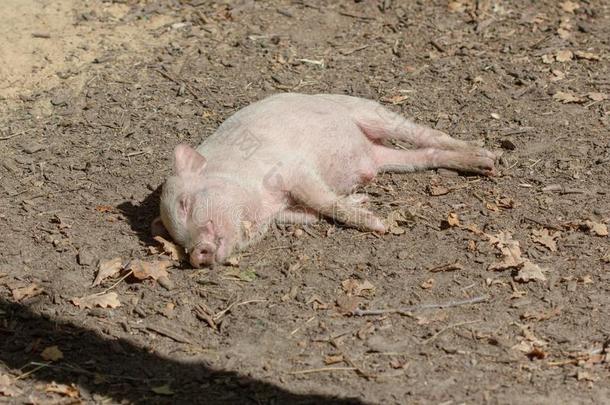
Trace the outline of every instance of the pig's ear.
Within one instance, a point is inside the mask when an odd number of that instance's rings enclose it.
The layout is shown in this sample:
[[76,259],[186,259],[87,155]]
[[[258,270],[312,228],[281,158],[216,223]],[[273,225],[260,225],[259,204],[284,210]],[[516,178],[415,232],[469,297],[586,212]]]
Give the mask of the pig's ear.
[[161,219],[161,217],[156,217],[151,224],[151,229],[150,227],[151,235],[152,237],[159,236],[163,237],[165,239],[170,240],[171,238]]
[[175,149],[174,154],[174,166],[175,174],[179,176],[188,174],[201,175],[206,165],[206,159],[194,149],[187,145],[183,144],[179,144]]

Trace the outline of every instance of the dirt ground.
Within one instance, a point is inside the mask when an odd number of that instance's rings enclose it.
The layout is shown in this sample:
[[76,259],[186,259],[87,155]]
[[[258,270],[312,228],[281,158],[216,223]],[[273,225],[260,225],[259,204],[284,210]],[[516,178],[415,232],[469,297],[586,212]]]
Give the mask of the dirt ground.
[[[610,4],[605,1],[317,1],[151,1],[3,0],[0,5],[0,375],[0,403],[336,403],[505,404],[610,403],[610,253],[607,226],[610,221]],[[234,111],[268,95],[286,91],[347,94],[374,99],[420,122],[502,153],[496,178],[471,177],[443,170],[408,174],[384,174],[364,189],[372,196],[371,209],[389,218],[393,231],[381,237],[325,222],[308,227],[274,227],[267,237],[238,256],[233,265],[199,270],[174,261],[167,277],[139,280],[125,271],[91,287],[101,262],[117,258],[116,269],[140,259],[153,264],[162,257],[160,245],[149,236],[149,225],[158,212],[158,190],[171,167],[171,150],[182,141],[196,146]],[[402,309],[376,315],[354,315],[356,310]],[[99,306],[86,307],[81,298],[96,294]]]

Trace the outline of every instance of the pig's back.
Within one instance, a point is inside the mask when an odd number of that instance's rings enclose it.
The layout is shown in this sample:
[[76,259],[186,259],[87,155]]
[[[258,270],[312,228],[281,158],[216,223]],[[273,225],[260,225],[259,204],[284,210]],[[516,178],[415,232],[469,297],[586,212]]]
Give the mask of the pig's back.
[[272,167],[279,165],[283,167],[311,166],[332,185],[343,180],[361,159],[369,159],[371,145],[354,121],[342,100],[353,99],[347,96],[313,95],[286,93],[269,97],[240,110],[229,118],[207,139],[199,146],[198,151],[208,159],[208,171],[229,171],[234,174],[251,178],[264,176]]

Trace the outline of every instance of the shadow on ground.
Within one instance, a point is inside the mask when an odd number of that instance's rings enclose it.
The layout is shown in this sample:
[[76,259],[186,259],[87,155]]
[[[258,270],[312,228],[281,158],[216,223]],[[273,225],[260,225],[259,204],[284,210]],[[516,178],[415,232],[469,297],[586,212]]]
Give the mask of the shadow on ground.
[[[70,323],[46,319],[25,306],[0,300],[0,309],[9,327],[0,328],[0,361],[17,373],[33,369],[29,362],[41,362],[40,350],[51,345],[59,345],[64,355],[63,359],[28,376],[44,383],[53,381],[63,384],[75,383],[92,394],[109,398],[114,402],[126,401],[140,403],[168,403],[243,404],[251,403],[262,404],[270,403],[285,404],[356,404],[363,403],[356,399],[343,399],[317,395],[303,395],[295,394],[273,385],[234,372],[215,370],[201,362],[186,363],[164,358],[124,339],[105,338],[94,331],[81,328]],[[152,388],[167,385],[174,394],[165,396],[154,394]]]

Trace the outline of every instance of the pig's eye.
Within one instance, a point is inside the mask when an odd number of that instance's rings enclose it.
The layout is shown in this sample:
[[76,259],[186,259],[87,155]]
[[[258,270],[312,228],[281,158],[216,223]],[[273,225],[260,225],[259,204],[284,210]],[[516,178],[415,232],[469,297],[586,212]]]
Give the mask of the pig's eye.
[[178,206],[178,213],[180,218],[184,221],[186,221],[190,207],[190,203],[188,197],[186,196],[181,196]]

